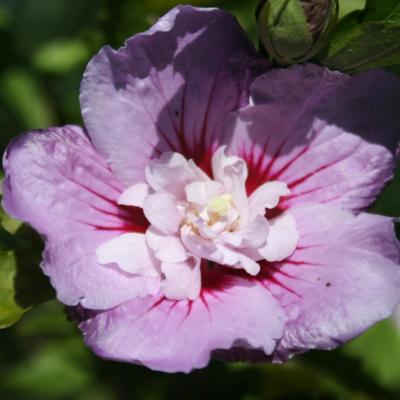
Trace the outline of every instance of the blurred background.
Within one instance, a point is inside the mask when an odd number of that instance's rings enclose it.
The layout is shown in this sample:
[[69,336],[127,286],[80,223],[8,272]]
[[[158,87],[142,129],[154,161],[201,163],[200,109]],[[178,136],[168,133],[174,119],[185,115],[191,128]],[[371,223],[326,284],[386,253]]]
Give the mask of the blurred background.
[[[164,374],[153,372],[142,367],[102,361],[85,348],[76,327],[68,321],[61,305],[54,300],[42,304],[26,315],[13,327],[0,331],[0,400],[45,400],[49,399],[106,400],[213,399],[264,400],[370,400],[400,400],[400,324],[393,319],[382,322],[354,341],[333,352],[313,352],[296,358],[284,365],[253,366],[245,364],[225,364],[215,361],[206,369],[188,374]],[[81,123],[78,97],[80,80],[86,64],[93,54],[106,43],[118,48],[131,34],[147,29],[161,15],[178,2],[170,0],[0,0],[0,152],[16,134],[32,129],[68,123]],[[234,13],[252,38],[256,42],[256,28],[253,16],[257,0],[192,0],[190,4],[225,8]],[[399,213],[400,178],[396,177],[373,207],[371,211],[394,216]],[[341,15],[363,5],[364,0],[341,0]]]

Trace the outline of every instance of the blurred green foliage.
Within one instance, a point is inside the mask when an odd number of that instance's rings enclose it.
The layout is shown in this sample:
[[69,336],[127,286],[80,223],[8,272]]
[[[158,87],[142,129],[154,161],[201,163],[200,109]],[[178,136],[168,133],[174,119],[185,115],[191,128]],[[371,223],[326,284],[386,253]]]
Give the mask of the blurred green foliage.
[[[360,338],[333,352],[315,352],[297,357],[286,365],[251,366],[244,364],[228,365],[214,361],[208,368],[188,375],[178,374],[169,375],[153,372],[143,367],[103,361],[94,356],[84,345],[76,327],[68,320],[61,304],[53,300],[36,307],[11,328],[0,331],[0,399],[5,400],[115,400],[224,399],[243,400],[400,400],[400,332],[391,319],[378,324]],[[0,152],[4,150],[7,143],[20,132],[37,128],[68,123],[81,123],[78,97],[80,80],[86,64],[90,58],[102,45],[107,44],[117,47],[129,36],[148,27],[162,14],[178,2],[169,0],[0,0]],[[20,226],[2,215],[0,260],[4,272],[5,265],[10,273],[9,283],[15,279],[13,268],[15,246],[22,246],[27,256],[32,245],[39,249],[31,232],[21,231],[19,239],[8,236],[8,232],[16,232]],[[217,6],[233,11],[255,42],[256,30],[254,12],[257,0],[192,0],[192,5]],[[400,173],[388,188],[374,207],[373,211],[395,216],[399,211]],[[364,7],[364,0],[342,0],[341,15]],[[38,254],[30,254],[31,265],[38,265]],[[19,317],[26,309],[18,302],[13,306],[21,308],[16,313]],[[28,308],[37,301],[30,297]],[[0,296],[7,292],[0,287]]]

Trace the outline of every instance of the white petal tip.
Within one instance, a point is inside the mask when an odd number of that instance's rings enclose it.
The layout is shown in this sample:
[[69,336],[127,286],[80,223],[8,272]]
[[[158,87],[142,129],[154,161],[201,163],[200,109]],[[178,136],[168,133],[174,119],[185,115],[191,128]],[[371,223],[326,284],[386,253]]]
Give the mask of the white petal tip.
[[144,201],[146,197],[150,194],[150,187],[145,183],[139,183],[131,186],[123,192],[116,202],[120,205],[139,207],[143,208]]

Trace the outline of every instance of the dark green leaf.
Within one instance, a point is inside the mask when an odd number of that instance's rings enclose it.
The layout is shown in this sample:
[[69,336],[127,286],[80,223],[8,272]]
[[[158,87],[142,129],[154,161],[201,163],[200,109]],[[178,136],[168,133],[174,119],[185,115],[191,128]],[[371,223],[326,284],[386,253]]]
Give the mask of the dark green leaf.
[[384,22],[392,24],[400,24],[400,4],[399,0],[368,0],[366,4],[366,8],[365,21],[377,21]]
[[400,2],[397,0],[368,0],[365,9],[356,11],[351,13],[341,20],[336,31],[332,37],[330,47],[321,62],[330,68],[350,73],[354,73],[375,68],[395,66],[400,64]]
[[386,67],[400,64],[400,2],[397,0],[368,0],[364,10],[358,10],[351,13],[341,20],[331,39],[331,43],[327,52],[323,55],[322,64],[334,69],[350,73],[354,73],[375,68]]
[[357,25],[358,13],[346,21],[347,30],[342,28],[334,35],[328,55],[321,62],[330,68],[346,72],[353,73],[380,67],[386,67],[392,65],[396,65],[400,63],[400,25],[392,25],[382,22],[364,22]]
[[53,291],[47,279],[40,270],[39,265],[41,257],[42,244],[40,239],[36,233],[25,225],[21,225],[17,230],[14,235],[6,230],[3,226],[8,226],[13,228],[12,224],[3,217],[2,225],[0,228],[0,328],[5,328],[13,324],[19,320],[23,314],[36,305],[53,297]]
[[400,76],[400,64],[398,65],[390,66],[386,68],[387,70],[388,71],[392,73]]

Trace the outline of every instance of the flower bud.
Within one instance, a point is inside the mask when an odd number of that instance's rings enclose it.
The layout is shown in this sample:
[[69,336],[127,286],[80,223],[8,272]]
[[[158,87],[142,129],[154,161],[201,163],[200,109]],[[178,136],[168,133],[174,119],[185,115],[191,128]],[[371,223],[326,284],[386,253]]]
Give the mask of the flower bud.
[[259,37],[261,46],[272,60],[279,64],[286,65],[305,61],[309,59],[313,56],[326,45],[329,38],[329,34],[337,19],[338,9],[338,0],[261,0],[257,7],[256,14],[258,22]]

